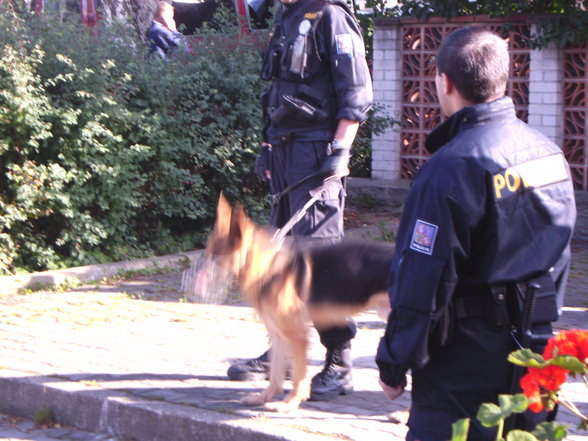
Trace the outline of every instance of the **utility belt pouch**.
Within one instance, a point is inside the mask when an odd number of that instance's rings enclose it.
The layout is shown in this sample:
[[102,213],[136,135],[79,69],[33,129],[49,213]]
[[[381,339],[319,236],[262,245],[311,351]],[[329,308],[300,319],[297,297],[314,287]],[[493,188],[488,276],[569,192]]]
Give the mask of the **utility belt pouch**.
[[290,111],[285,107],[281,105],[277,108],[273,109],[270,113],[270,119],[275,123],[280,123],[285,117],[289,115]]
[[508,290],[506,285],[495,286],[490,287],[490,295],[485,297],[486,301],[485,315],[488,322],[491,326],[498,327],[510,326],[510,319],[508,311],[507,302]]
[[512,322],[515,326],[519,326],[523,321],[522,315],[526,289],[527,285],[532,282],[537,284],[539,288],[535,296],[535,303],[532,312],[531,323],[535,324],[542,323],[556,322],[559,316],[557,305],[557,292],[555,284],[551,277],[547,274],[523,283],[516,283],[511,286],[509,291],[509,312]]
[[307,36],[302,34],[298,35],[291,49],[289,70],[293,73],[298,75],[303,76],[306,65],[307,57],[306,48]]
[[265,81],[268,81],[279,76],[280,64],[285,45],[285,38],[283,37],[276,40],[272,40],[270,48],[264,55],[260,74],[260,78]]
[[507,305],[507,287],[503,285],[491,287],[486,286],[478,289],[478,295],[473,295],[461,297],[453,297],[452,305],[456,319],[467,319],[478,318],[483,319],[492,327],[502,327],[510,325],[509,311]]

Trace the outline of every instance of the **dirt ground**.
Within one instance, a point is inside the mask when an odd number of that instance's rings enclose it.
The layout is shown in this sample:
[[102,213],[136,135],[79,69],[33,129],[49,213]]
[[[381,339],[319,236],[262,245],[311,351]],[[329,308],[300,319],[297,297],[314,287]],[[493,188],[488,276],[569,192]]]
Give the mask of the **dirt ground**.
[[346,230],[361,228],[369,226],[377,226],[383,223],[397,222],[399,220],[399,216],[383,205],[372,202],[351,199],[347,202],[344,214],[344,222]]

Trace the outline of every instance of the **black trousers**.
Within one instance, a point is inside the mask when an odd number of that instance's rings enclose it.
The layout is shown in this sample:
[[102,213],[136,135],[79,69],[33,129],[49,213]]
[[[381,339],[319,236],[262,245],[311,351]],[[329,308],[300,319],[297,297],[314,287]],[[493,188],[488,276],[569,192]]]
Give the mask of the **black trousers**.
[[[496,428],[484,428],[475,417],[481,403],[492,402],[496,403],[499,394],[508,394],[514,365],[507,361],[508,354],[517,348],[508,327],[490,327],[484,318],[470,318],[456,321],[453,334],[445,346],[431,350],[430,360],[424,368],[412,370],[412,405],[408,422],[409,430],[406,440],[435,441],[443,441],[451,439],[451,424],[462,418],[470,418],[469,441],[493,441],[496,436]],[[528,430],[547,418],[547,413],[535,414],[528,411],[518,415],[515,425],[518,429]],[[535,328],[535,332],[550,333],[551,327],[548,325]],[[531,347],[536,352],[542,352],[542,345]]]
[[[343,223],[343,214],[346,194],[342,181],[337,179],[325,183],[325,190],[321,196],[308,210],[302,219],[294,226],[289,234],[298,242],[306,246],[322,243],[335,243],[341,240],[344,234]],[[330,152],[329,142],[323,141],[313,142],[292,140],[286,143],[272,145],[270,192],[276,194],[319,170],[321,163]],[[297,210],[304,206],[322,184],[323,178],[317,176],[305,182],[282,197],[277,205],[272,208],[270,215],[270,224],[277,229],[283,227]],[[326,348],[339,348],[346,345],[356,335],[356,323],[350,319],[345,326],[319,331],[321,342]]]

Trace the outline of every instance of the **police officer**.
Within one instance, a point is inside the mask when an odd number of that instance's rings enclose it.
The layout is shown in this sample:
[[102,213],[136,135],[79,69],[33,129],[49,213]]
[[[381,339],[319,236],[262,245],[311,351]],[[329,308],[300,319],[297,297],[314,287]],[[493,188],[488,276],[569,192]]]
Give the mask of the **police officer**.
[[[569,168],[560,149],[544,136],[516,118],[512,99],[504,96],[509,72],[509,56],[506,42],[486,28],[471,26],[456,30],[445,39],[437,54],[436,88],[442,111],[448,118],[427,137],[426,147],[433,155],[415,176],[405,203],[389,277],[389,293],[392,309],[376,358],[380,373],[380,383],[388,398],[393,399],[404,391],[408,369],[412,371],[412,402],[407,440],[435,441],[451,439],[451,424],[461,418],[471,417],[470,440],[495,440],[495,431],[481,427],[475,417],[481,402],[496,402],[499,394],[509,393],[510,366],[506,356],[516,348],[510,327],[520,319],[520,297],[528,280],[537,280],[541,286],[541,300],[532,319],[536,328],[550,329],[550,322],[557,320],[570,259],[569,247],[576,215],[573,187]],[[526,420],[520,427],[526,429],[538,422]]]
[[[260,180],[269,181],[270,193],[281,196],[270,212],[270,225],[280,228],[319,191],[320,196],[290,232],[299,243],[338,242],[343,236],[343,212],[345,200],[343,177],[348,174],[348,164],[352,145],[360,123],[367,119],[373,100],[371,80],[366,60],[361,30],[352,14],[344,3],[337,0],[281,0],[282,4],[262,63],[261,78],[270,83],[261,98],[264,114],[264,139],[256,164],[256,170]],[[327,400],[352,391],[350,343],[356,332],[356,324],[350,320],[345,326],[319,331],[321,342],[327,349],[324,369],[312,379],[310,400]],[[235,364],[228,369],[228,377],[237,380],[248,380],[266,377],[269,366],[267,352],[260,357]]]

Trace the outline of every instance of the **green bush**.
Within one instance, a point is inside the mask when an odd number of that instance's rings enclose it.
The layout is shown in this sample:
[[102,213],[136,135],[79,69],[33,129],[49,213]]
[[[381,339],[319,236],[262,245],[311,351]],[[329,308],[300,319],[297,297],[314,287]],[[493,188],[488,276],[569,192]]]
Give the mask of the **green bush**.
[[[388,8],[384,0],[367,0],[366,6],[374,8],[376,15],[383,16],[405,16],[416,17],[422,20],[435,16],[449,18],[458,16],[485,15],[492,17],[515,17],[521,14],[527,14],[530,21],[537,24],[536,33],[532,35],[529,41],[530,47],[540,49],[553,43],[561,45],[570,43],[576,45],[581,45],[588,42],[588,2],[584,0],[557,0],[553,1],[537,0],[526,1],[494,0],[409,0],[401,2],[393,8]],[[508,29],[509,25],[507,21],[503,25],[504,30]]]
[[236,24],[224,23],[221,31],[205,30],[196,43],[193,55],[179,48],[170,61],[146,60],[144,43],[125,26],[104,26],[92,31],[80,26],[77,17],[61,23],[50,17],[39,18],[0,7],[0,136],[0,275],[20,270],[41,270],[176,251],[201,245],[212,223],[219,191],[244,202],[253,213],[262,213],[263,191],[251,170],[258,140],[260,116],[258,98],[262,86],[258,78],[260,41],[239,34]]
[[[252,170],[261,134],[259,95],[264,86],[257,75],[268,32],[242,35],[229,12],[218,14],[220,23],[204,30],[185,47],[177,48],[170,60],[146,59],[146,45],[129,26],[115,24],[89,29],[79,24],[79,17],[35,17],[22,8],[20,12],[0,2],[0,274],[50,269],[182,251],[202,245],[212,226],[218,194],[222,191],[232,200],[240,200],[256,220],[267,215],[266,188],[259,184]],[[354,175],[369,175],[370,137],[386,120],[374,116],[360,133],[353,165]]]

